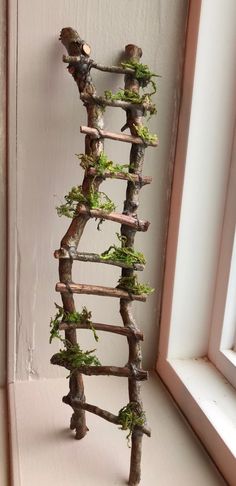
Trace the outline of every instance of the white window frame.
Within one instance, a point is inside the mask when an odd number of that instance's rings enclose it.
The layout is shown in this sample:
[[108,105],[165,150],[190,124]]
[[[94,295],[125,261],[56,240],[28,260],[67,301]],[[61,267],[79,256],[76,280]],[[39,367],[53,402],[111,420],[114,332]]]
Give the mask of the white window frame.
[[236,189],[236,134],[235,132],[231,161],[228,191],[224,221],[222,242],[217,279],[215,296],[213,310],[212,325],[209,344],[209,350],[208,354],[209,358],[236,389],[236,360],[235,341],[236,319],[236,201],[235,197]]
[[157,368],[159,374],[226,479],[231,484],[235,484],[236,456],[236,391],[210,361],[208,352],[222,236],[227,191],[230,174],[231,157],[234,135],[235,105],[235,30],[236,8],[235,0],[201,0],[192,0],[190,4],[190,9],[184,74],[183,95],[180,114],[169,228]]

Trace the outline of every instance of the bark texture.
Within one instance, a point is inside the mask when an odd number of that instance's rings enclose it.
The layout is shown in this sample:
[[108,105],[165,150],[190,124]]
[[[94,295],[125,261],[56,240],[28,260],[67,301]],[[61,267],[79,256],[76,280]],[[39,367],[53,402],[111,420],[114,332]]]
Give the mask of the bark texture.
[[[69,55],[76,56],[80,56],[80,61],[69,64],[68,70],[72,75],[77,84],[80,94],[85,93],[92,95],[96,95],[96,90],[90,77],[89,60],[90,49],[87,43],[81,39],[78,33],[70,27],[62,29],[60,36],[60,40],[66,48]],[[89,214],[82,214],[74,218],[61,242],[61,249],[68,250],[72,248],[76,250],[84,230],[86,224],[89,219]],[[72,430],[75,429],[77,439],[83,438],[88,430],[86,424],[85,413],[83,409],[76,408],[72,416],[70,426]],[[78,371],[72,374],[70,378],[70,383],[69,398],[85,401],[84,388],[82,374]],[[93,127],[103,128],[103,112],[100,106],[85,104],[87,112],[87,120],[88,126]],[[60,282],[66,285],[72,282],[72,271],[73,259],[59,259],[59,272]],[[87,135],[85,139],[85,153],[88,155],[97,156],[103,151],[103,141],[99,135],[96,140]],[[75,312],[76,310],[72,292],[66,292],[61,294],[63,305],[65,312]],[[93,179],[90,175],[85,174],[82,186],[83,193],[88,195]],[[67,329],[65,332],[65,339],[69,342],[73,344],[77,343],[76,329]],[[97,188],[102,179],[96,178]]]
[[69,256],[68,252],[64,252],[60,250],[56,250],[54,253],[55,258],[71,258],[75,260],[94,263],[101,263],[115,266],[123,268],[132,268],[137,271],[142,271],[144,268],[144,264],[140,264],[136,263],[132,264],[128,264],[124,262],[108,259],[103,259],[99,254],[82,252],[74,252]]
[[137,339],[143,340],[143,333],[137,329],[134,329],[130,327],[124,327],[99,323],[92,323],[92,325],[89,323],[74,323],[70,324],[65,322],[61,322],[59,326],[59,330],[75,329],[89,329],[94,328],[95,330],[108,332],[118,334],[125,336],[132,336],[136,338]]
[[[90,135],[96,139],[97,138],[101,137],[118,141],[140,145],[156,147],[158,145],[158,141],[152,142],[145,142],[139,137],[138,136],[133,126],[132,129],[133,134],[131,135],[125,135],[121,133],[118,133],[110,132],[106,130],[98,130],[98,128],[92,128],[88,126],[81,126],[80,129],[81,133],[89,134]],[[140,120],[138,124],[140,125]],[[128,125],[130,128],[130,123]],[[139,119],[140,119],[140,115],[139,114]],[[137,120],[136,116],[135,119]]]
[[[135,427],[132,433],[132,439],[129,485],[134,486],[140,482],[141,476],[141,462],[142,440],[143,433],[139,428]],[[140,187],[138,183],[128,181],[123,213],[127,216],[133,218],[137,218],[137,211],[139,204],[139,195]],[[137,144],[136,141],[132,143],[130,154],[130,172],[141,178],[145,151],[145,146],[142,141]],[[129,359],[128,363],[138,369],[142,368],[142,355],[140,342],[128,336],[129,352]],[[132,312],[132,302],[122,298],[120,301],[120,311],[124,325],[129,327],[136,328],[136,324]],[[134,105],[132,110],[127,110],[127,120],[126,125],[130,130],[132,137],[136,138],[137,135],[135,126],[142,126],[142,116],[140,116],[140,110]],[[143,406],[140,394],[140,384],[134,377],[130,377],[128,386],[129,390],[129,401],[137,403],[141,412],[143,411]],[[136,229],[121,225],[121,234],[125,239],[125,245],[133,249]],[[143,51],[137,46],[131,44],[126,47],[125,52],[127,60],[131,60],[139,61]],[[133,75],[127,74],[125,77],[125,89],[138,93],[140,87],[139,82]],[[122,277],[132,277],[134,273],[133,269],[122,269]]]
[[99,286],[83,284],[65,283],[60,282],[56,284],[56,291],[60,292],[62,295],[67,293],[74,294],[72,293],[81,294],[98,295],[103,296],[119,298],[130,301],[133,300],[144,302],[146,301],[146,294],[137,295],[129,293],[126,291],[118,288],[114,288]]

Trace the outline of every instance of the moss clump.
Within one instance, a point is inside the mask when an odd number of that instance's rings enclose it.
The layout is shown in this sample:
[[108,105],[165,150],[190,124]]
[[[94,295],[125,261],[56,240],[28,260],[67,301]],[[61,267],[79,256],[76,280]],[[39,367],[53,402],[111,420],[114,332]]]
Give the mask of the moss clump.
[[61,349],[56,355],[57,364],[64,366],[66,365],[70,370],[70,375],[75,371],[82,366],[100,366],[101,364],[97,357],[93,354],[95,349],[88,351],[82,351],[79,344],[72,345],[72,344],[67,342],[67,349]]
[[139,81],[142,87],[144,87],[151,83],[156,93],[156,84],[154,80],[151,78],[156,77],[160,77],[160,76],[152,72],[148,66],[148,65],[143,64],[134,60],[132,61],[126,61],[121,63],[121,66],[125,69],[133,69],[134,71],[134,75]]
[[58,216],[66,216],[72,219],[75,215],[78,204],[86,204],[87,200],[85,196],[82,192],[82,187],[80,186],[75,187],[75,185],[64,198],[66,202],[56,208]]
[[104,192],[96,191],[91,191],[88,197],[88,201],[90,209],[99,209],[108,213],[109,213],[115,210],[116,208],[115,204],[111,201],[111,200]]
[[115,209],[115,204],[111,200],[105,193],[91,189],[89,193],[85,196],[82,191],[82,186],[76,186],[71,189],[69,193],[65,197],[66,203],[61,205],[56,208],[59,216],[66,216],[72,218],[76,216],[77,209],[78,205],[83,204],[87,205],[91,209],[99,209],[109,213]]
[[59,330],[59,326],[62,321],[66,323],[71,324],[75,323],[75,325],[79,323],[84,323],[89,324],[91,329],[93,332],[95,340],[98,341],[98,337],[90,319],[92,315],[91,311],[88,311],[86,307],[82,307],[82,311],[80,312],[74,311],[76,312],[71,313],[64,311],[63,307],[59,306],[56,303],[57,312],[54,318],[51,318],[50,325],[50,337],[49,342],[51,343],[54,338],[57,338],[64,342],[60,335]]
[[109,90],[105,91],[104,94],[106,100],[111,101],[123,101],[135,104],[141,104],[145,103],[149,105],[149,109],[150,115],[153,115],[157,113],[156,107],[155,104],[151,104],[151,99],[150,97],[157,91],[154,91],[150,93],[143,93],[141,96],[139,93],[129,90],[124,89],[120,89],[117,93],[113,93]]
[[146,417],[144,412],[140,409],[140,405],[136,402],[130,402],[130,403],[121,409],[118,414],[118,419],[119,423],[121,426],[121,430],[129,430],[129,432],[127,436],[128,445],[130,448],[130,438],[135,426],[142,426],[144,425],[146,421]]
[[120,89],[118,92],[114,93],[111,92],[113,91],[107,90],[104,93],[105,98],[110,101],[124,101],[137,104],[141,104],[144,100],[143,96],[140,96],[139,93],[129,90],[124,89]]
[[138,136],[145,142],[150,143],[156,143],[158,139],[157,135],[155,134],[151,134],[148,128],[149,127],[147,127],[143,125],[134,125],[135,128]]
[[119,247],[115,245],[110,246],[107,250],[100,255],[101,259],[106,260],[110,260],[120,262],[127,264],[131,266],[135,264],[145,264],[146,262],[144,255],[140,252],[135,251],[133,248],[125,246],[126,239],[125,237],[121,237],[117,232],[116,234],[118,238],[121,242],[121,246]]
[[132,276],[126,277],[121,277],[118,282],[117,288],[123,289],[124,290],[131,294],[138,295],[144,294],[148,295],[154,291],[153,287],[152,289],[148,284],[142,284],[138,282],[136,274]]
[[124,101],[136,104],[141,104],[146,103],[149,105],[149,109],[150,115],[157,114],[156,105],[151,103],[151,97],[156,93],[157,89],[156,82],[152,79],[155,77],[160,77],[160,76],[152,72],[148,66],[139,62],[135,61],[130,61],[122,62],[121,65],[124,69],[130,69],[134,70],[134,75],[139,82],[141,88],[145,88],[150,84],[152,88],[152,92],[145,92],[144,89],[142,94],[137,93],[137,92],[125,89],[121,89],[114,93],[109,90],[105,91],[104,94],[106,100],[113,101]]
[[129,168],[129,165],[124,165],[114,164],[114,162],[108,159],[108,157],[103,151],[98,157],[94,158],[90,156],[82,154],[78,155],[78,157],[81,161],[80,164],[85,170],[89,168],[89,167],[93,167],[97,170],[97,175],[103,177],[105,173],[105,172],[109,172],[110,174],[114,176],[118,173],[127,173],[127,168]]

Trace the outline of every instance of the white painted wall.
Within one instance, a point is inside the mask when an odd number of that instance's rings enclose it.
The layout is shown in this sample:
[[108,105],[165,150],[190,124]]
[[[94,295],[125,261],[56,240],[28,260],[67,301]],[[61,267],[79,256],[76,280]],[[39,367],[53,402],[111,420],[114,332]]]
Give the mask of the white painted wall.
[[[86,122],[85,110],[79,100],[76,86],[60,59],[64,51],[58,39],[61,27],[70,26],[75,27],[92,47],[92,57],[103,64],[114,64],[118,62],[123,47],[130,42],[140,45],[143,50],[143,62],[162,75],[156,100],[158,105],[158,117],[150,122],[151,130],[158,133],[160,144],[158,149],[149,148],[146,153],[144,174],[153,176],[153,185],[143,188],[139,216],[151,220],[149,233],[137,235],[137,248],[143,251],[149,261],[141,278],[156,288],[156,293],[148,299],[147,304],[134,304],[135,312],[140,328],[146,333],[143,348],[145,367],[151,367],[155,361],[166,230],[168,213],[173,142],[175,133],[174,126],[177,111],[188,0],[56,0],[21,0],[17,8],[16,0],[10,0],[10,70],[12,74],[10,85],[10,113],[11,135],[10,147],[11,213],[11,276],[16,275],[14,286],[10,288],[12,299],[10,310],[10,379],[31,379],[56,376],[65,372],[49,365],[50,356],[58,349],[58,344],[49,345],[48,341],[50,316],[54,314],[54,301],[60,303],[60,296],[53,290],[57,279],[57,262],[52,255],[68,225],[70,220],[57,218],[55,208],[71,186],[82,183],[82,171],[74,154],[83,152],[84,136],[79,133],[79,125]],[[112,267],[76,262],[74,266],[74,282],[115,285],[119,276],[119,270]],[[121,323],[118,300],[98,297],[77,296],[78,307],[85,305],[92,310],[94,321],[117,324]],[[96,223],[92,221],[87,224],[80,246],[80,250],[101,252],[115,241],[115,233],[119,228],[116,224],[105,222],[100,233],[96,231]],[[127,361],[127,347],[125,338],[103,334],[97,346],[97,353],[102,363],[122,365]],[[123,77],[94,72],[98,93],[103,93],[104,89],[116,90],[123,85]],[[118,181],[106,181],[102,188],[117,204],[118,210],[122,209],[125,192],[125,184]],[[127,162],[130,145],[107,141],[105,147],[107,154],[117,162]],[[124,123],[125,115],[120,109],[107,109],[105,127],[117,132]],[[81,331],[81,342],[84,347],[95,347],[89,332]]]

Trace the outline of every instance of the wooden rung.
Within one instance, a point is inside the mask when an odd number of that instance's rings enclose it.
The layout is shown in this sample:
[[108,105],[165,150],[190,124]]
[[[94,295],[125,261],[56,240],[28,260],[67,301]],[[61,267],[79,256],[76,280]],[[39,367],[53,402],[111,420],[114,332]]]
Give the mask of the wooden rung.
[[96,168],[90,167],[91,168],[87,169],[87,174],[90,175],[96,176],[97,175],[103,178],[108,178],[124,180],[131,180],[129,181],[140,183],[141,186],[146,185],[151,183],[152,181],[152,177],[148,176],[142,176],[135,174],[127,173],[119,172],[121,173],[116,173],[115,175],[108,171],[105,171],[102,175],[98,174]]
[[139,220],[133,217],[123,214],[112,212],[108,213],[104,211],[97,209],[89,209],[85,206],[84,205],[80,205],[77,210],[77,214],[83,214],[88,215],[93,218],[108,220],[116,222],[133,228],[137,230],[138,231],[147,231],[148,228],[150,224],[151,223],[145,220]]
[[[101,407],[95,406],[77,399],[73,399],[72,400],[70,396],[64,396],[63,398],[63,402],[70,405],[71,406],[75,409],[82,409],[86,411],[94,414],[116,425],[121,425],[118,416],[106,410],[99,408]],[[150,428],[145,425],[136,426],[136,429],[141,431],[149,437],[151,437],[151,432]]]
[[[104,66],[89,59],[89,63],[91,67],[101,71],[106,72],[117,74],[135,74],[135,70],[130,68],[124,68],[120,66]],[[80,61],[82,57],[78,56],[74,56],[64,55],[62,57],[62,61],[65,63],[76,63]],[[84,61],[82,62],[86,62],[86,58],[82,60]]]
[[70,258],[73,260],[95,263],[102,263],[119,267],[129,269],[133,269],[137,271],[141,271],[144,269],[144,265],[142,264],[135,263],[130,265],[126,263],[118,261],[111,260],[105,260],[98,254],[82,252],[74,252],[76,251],[70,253],[66,251],[63,249],[59,249],[54,252],[54,256],[59,259],[62,258]]
[[81,100],[87,103],[93,104],[97,104],[101,106],[118,107],[126,110],[129,109],[137,108],[139,110],[148,111],[152,111],[152,113],[155,108],[155,105],[154,105],[149,101],[139,103],[126,101],[118,100],[109,100],[103,97],[99,97],[94,95],[92,96],[86,93],[81,93],[80,96]]
[[[112,375],[113,376],[123,377],[136,379],[138,381],[148,380],[148,372],[138,368],[134,367],[124,366],[126,367],[106,366],[79,366],[76,370],[80,373],[90,376],[96,376],[101,375],[108,376]],[[51,364],[52,364],[61,366],[71,371],[76,371],[66,359],[61,357],[59,353],[55,353],[50,360]]]
[[158,141],[154,142],[144,142],[142,138],[138,137],[135,137],[131,135],[127,135],[120,133],[109,132],[104,130],[98,130],[95,128],[85,126],[81,126],[80,128],[80,132],[86,134],[91,135],[95,138],[100,138],[100,137],[114,140],[118,141],[122,141],[127,143],[138,144],[140,145],[156,147],[158,145]]
[[81,284],[69,283],[71,284],[66,284],[59,282],[56,285],[56,291],[62,293],[66,293],[87,294],[94,295],[111,297],[115,297],[121,299],[129,300],[133,300],[145,302],[146,300],[146,294],[137,295],[133,294],[129,294],[128,292],[118,288],[113,288],[100,286]]
[[92,327],[90,323],[70,323],[64,322],[62,321],[59,326],[59,331],[64,330],[62,331],[73,329],[87,329],[91,330],[91,328],[93,328],[98,331],[103,331],[122,335],[128,337],[126,336],[134,337],[138,339],[143,341],[144,337],[143,338],[143,333],[137,329],[134,329],[130,327],[116,326],[99,323],[92,323]]

